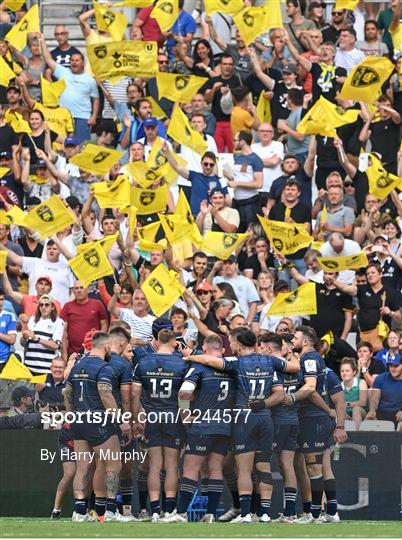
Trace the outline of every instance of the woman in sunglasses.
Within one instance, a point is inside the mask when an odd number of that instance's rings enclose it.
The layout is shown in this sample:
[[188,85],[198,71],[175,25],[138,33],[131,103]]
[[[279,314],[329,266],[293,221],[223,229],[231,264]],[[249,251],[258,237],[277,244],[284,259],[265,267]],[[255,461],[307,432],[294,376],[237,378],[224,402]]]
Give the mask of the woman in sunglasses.
[[56,306],[52,298],[48,295],[42,295],[39,300],[38,306],[35,315],[30,317],[28,322],[27,329],[22,331],[21,344],[25,347],[24,363],[30,370],[34,374],[47,374],[51,372],[50,368],[52,361],[58,353],[62,339],[64,323],[62,319],[58,317]]

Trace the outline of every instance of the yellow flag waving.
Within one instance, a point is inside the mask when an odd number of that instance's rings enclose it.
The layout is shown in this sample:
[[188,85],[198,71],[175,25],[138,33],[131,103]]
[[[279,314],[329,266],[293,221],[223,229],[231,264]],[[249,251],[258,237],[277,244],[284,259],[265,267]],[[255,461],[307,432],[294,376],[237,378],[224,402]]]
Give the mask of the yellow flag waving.
[[25,4],[25,0],[4,0],[4,3],[10,11],[16,12],[17,11]]
[[5,117],[5,122],[11,126],[13,130],[17,133],[26,133],[30,135],[32,134],[32,132],[28,122],[25,120],[21,114],[15,111],[7,110]]
[[161,212],[166,209],[168,198],[168,187],[165,183],[164,185],[155,190],[145,189],[140,189],[135,187],[131,187],[131,200],[130,204],[138,208],[138,215],[146,215]]
[[170,269],[170,271],[161,263],[148,277],[144,282],[141,287],[142,290],[147,299],[153,313],[158,317],[165,313],[175,303],[185,290],[185,287],[180,283],[178,274]]
[[47,376],[46,374],[34,376],[28,368],[28,367],[22,364],[14,354],[11,354],[0,376],[1,379],[13,380],[18,381],[27,381],[33,383],[45,383]]
[[301,249],[308,247],[312,241],[312,238],[305,228],[304,224],[288,223],[270,220],[257,215],[258,218],[273,248],[278,252],[286,255],[295,253]]
[[39,13],[38,4],[36,4],[30,8],[22,19],[9,31],[5,37],[5,40],[9,41],[14,47],[20,51],[24,49],[27,43],[27,39],[28,33],[33,32],[40,32]]
[[171,29],[179,15],[178,0],[157,0],[151,13],[152,18],[156,20],[162,32],[166,32]]
[[233,233],[207,232],[204,237],[201,250],[210,253],[223,260],[228,259],[233,252],[248,238],[248,234]]
[[204,4],[206,13],[206,15],[210,15],[215,12],[223,13],[231,15],[235,14],[242,10],[244,4],[243,0],[204,0]]
[[129,205],[120,208],[120,212],[128,215],[129,231],[130,237],[132,237],[137,223],[137,215],[138,211],[137,207]]
[[305,315],[313,315],[317,314],[316,285],[314,282],[309,282],[302,285],[294,291],[287,293],[279,293],[275,298],[268,310],[267,314],[271,316]]
[[374,154],[370,154],[371,164],[365,171],[368,178],[369,186],[369,192],[383,201],[391,192],[395,188],[402,189],[402,178],[399,177],[386,171],[381,162]]
[[154,76],[158,70],[157,57],[157,43],[145,41],[133,41],[125,41],[105,42],[87,46],[87,50],[88,56],[92,70],[98,80],[102,80],[117,81],[125,76],[144,78],[148,79]]
[[270,28],[282,28],[283,26],[280,4],[279,0],[268,0],[265,4],[259,7],[247,7],[233,17],[233,19],[247,47],[260,35],[265,32]]
[[150,102],[152,107],[152,116],[156,117],[159,121],[167,117],[166,113],[155,100],[152,96],[151,97],[150,95],[146,97],[146,100]]
[[41,75],[41,82],[42,102],[45,107],[54,107],[58,105],[60,95],[63,93],[66,87],[66,83],[64,79],[61,79],[54,82],[50,82]]
[[14,79],[17,76],[14,72],[5,61],[1,55],[0,57],[0,85],[7,87],[9,84],[10,80]]
[[258,99],[256,110],[257,115],[261,123],[265,123],[266,122],[270,123],[272,121],[271,108],[270,101],[264,96],[265,92],[266,91],[262,90]]
[[156,77],[157,81],[158,94],[159,98],[166,98],[178,103],[188,103],[198,91],[208,80],[207,78],[189,75],[174,74],[159,72]]
[[19,226],[25,226],[25,219],[27,214],[17,206],[15,204],[11,209],[6,212],[6,215],[8,219],[10,224],[13,224]]
[[358,3],[359,3],[359,0],[336,0],[335,9],[338,10],[348,10],[353,11]]
[[92,144],[87,144],[82,152],[73,156],[69,161],[81,169],[92,174],[102,176],[108,172],[119,160],[124,154],[124,152]]
[[192,243],[199,247],[201,246],[203,239],[199,229],[195,222],[190,206],[183,190],[180,190],[178,200],[176,205],[174,214],[185,218],[191,228],[189,233],[188,238]]
[[335,129],[343,125],[355,122],[359,115],[359,110],[347,110],[345,111],[321,96],[316,103],[309,109],[303,118],[299,123],[296,128],[298,132],[306,134],[316,134],[329,137],[336,137]]
[[167,135],[177,142],[189,148],[202,156],[208,150],[208,146],[201,134],[192,128],[187,117],[181,109],[179,105],[175,105],[168,128]]
[[159,214],[159,218],[163,229],[165,233],[166,237],[171,245],[174,245],[179,243],[186,239],[188,239],[191,232],[191,226],[188,222],[184,216],[172,215],[171,214],[167,215]]
[[6,268],[7,252],[2,250],[1,252],[0,250],[0,273],[4,273],[6,272]]
[[48,237],[68,227],[76,222],[77,218],[70,208],[66,207],[57,195],[54,195],[31,210],[26,216],[24,222],[26,227],[29,227],[40,234],[41,239]]
[[0,179],[11,171],[10,170],[8,167],[4,167],[0,166]]
[[100,245],[107,256],[113,244],[116,242],[119,235],[119,231],[113,234],[105,236],[101,239],[97,241],[94,241],[83,244],[77,245],[77,253],[80,254]]
[[333,272],[338,272],[349,269],[351,270],[358,269],[368,266],[368,260],[366,255],[363,251],[357,254],[349,256],[329,257],[318,257],[317,259],[321,267],[324,271]]
[[96,242],[91,248],[78,255],[69,261],[68,262],[71,269],[86,288],[90,283],[105,276],[113,274],[114,271],[106,255],[104,250],[99,242]]
[[161,224],[159,220],[158,222],[153,222],[146,226],[142,227],[137,230],[139,239],[140,239],[139,248],[144,251],[162,251],[167,247],[167,242],[165,238],[162,239],[157,242],[156,243],[155,238],[159,230]]
[[394,68],[394,66],[390,60],[384,57],[366,57],[363,61],[356,66],[348,75],[342,87],[340,94],[340,99],[351,99],[363,101],[370,103],[374,102],[381,94],[381,88],[384,83],[390,76]]
[[130,199],[130,181],[126,176],[120,175],[112,182],[97,182],[92,184],[92,189],[100,208],[118,208],[125,205]]
[[108,32],[114,41],[118,41],[122,40],[127,27],[128,21],[127,17],[124,14],[109,8],[102,6],[94,1],[93,6],[95,14],[96,24],[99,31],[104,32]]

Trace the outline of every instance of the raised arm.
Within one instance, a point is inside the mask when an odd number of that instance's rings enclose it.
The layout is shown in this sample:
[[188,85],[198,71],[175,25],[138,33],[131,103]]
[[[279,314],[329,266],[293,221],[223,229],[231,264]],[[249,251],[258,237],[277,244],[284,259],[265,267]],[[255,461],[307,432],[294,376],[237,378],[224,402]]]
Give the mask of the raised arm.
[[94,9],[89,9],[91,10],[86,11],[79,16],[79,21],[82,32],[85,38],[86,38],[90,35],[91,31],[90,23],[89,22],[92,17],[94,14]]
[[120,285],[115,283],[113,287],[113,294],[107,306],[107,308],[109,312],[110,313],[117,318],[119,318],[121,310],[117,306],[117,304],[118,298],[121,292],[121,287]]
[[195,362],[212,367],[215,369],[222,370],[224,365],[224,360],[221,358],[215,357],[211,355],[201,354],[203,355],[192,355],[184,357],[184,360],[188,361]]
[[[284,41],[294,59],[309,73],[312,67],[312,62],[305,57],[299,54],[299,53],[289,37],[288,32],[284,28]],[[308,35],[308,42],[309,46],[312,41]],[[303,33],[303,36],[306,37],[306,33]]]
[[166,142],[165,142],[163,146],[163,150],[165,153],[169,163],[174,170],[181,176],[184,178],[188,179],[189,177],[189,170],[184,167],[179,166],[175,159]]
[[2,273],[3,281],[3,285],[4,291],[8,297],[9,297],[15,302],[18,304],[22,304],[23,298],[23,294],[17,291],[14,291],[8,278],[7,272]]
[[55,71],[58,65],[56,61],[53,59],[47,46],[45,38],[43,34],[41,34],[43,33],[39,34],[39,39],[41,47],[41,50],[46,63],[53,73]]

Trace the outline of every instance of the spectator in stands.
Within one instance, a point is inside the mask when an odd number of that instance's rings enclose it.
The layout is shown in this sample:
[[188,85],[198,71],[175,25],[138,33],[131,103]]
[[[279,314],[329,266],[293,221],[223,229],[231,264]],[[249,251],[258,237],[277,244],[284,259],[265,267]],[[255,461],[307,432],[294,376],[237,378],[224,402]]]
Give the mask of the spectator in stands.
[[344,195],[343,187],[337,186],[328,188],[328,202],[326,208],[326,217],[324,221],[323,216],[323,211],[319,212],[314,231],[314,237],[318,240],[327,240],[330,235],[335,232],[340,233],[346,238],[350,238],[352,235],[355,218],[353,210],[350,207],[343,205]]
[[34,403],[35,394],[35,390],[34,390],[24,385],[23,386],[19,386],[13,389],[11,396],[12,401],[13,405],[7,413],[8,417],[27,414],[27,413],[32,412]]
[[387,46],[381,40],[378,22],[374,20],[366,20],[364,26],[364,41],[358,41],[356,44],[356,48],[362,51],[366,56],[383,57],[387,57],[389,53]]
[[[360,245],[356,242],[350,239],[345,239],[341,232],[333,232],[325,243],[321,246],[320,251],[323,256],[328,257],[333,257],[355,255],[361,251]],[[350,285],[353,281],[356,273],[352,270],[342,270],[339,275],[339,280]]]
[[349,73],[358,64],[364,60],[365,56],[363,52],[356,48],[356,31],[352,28],[346,28],[341,30],[339,37],[339,42],[335,58],[335,64],[339,67],[343,68]]
[[366,382],[368,388],[372,388],[374,382],[377,376],[385,371],[383,363],[373,356],[374,351],[373,347],[370,342],[361,341],[357,346],[358,365],[360,373],[360,377]]
[[5,292],[0,288],[0,354],[0,374],[8,359],[11,352],[12,348],[16,341],[16,335],[17,331],[15,318],[9,313],[5,313],[3,309],[5,298]]
[[287,151],[298,159],[302,163],[305,161],[310,143],[310,137],[298,132],[296,128],[301,120],[302,115],[303,95],[303,91],[296,88],[290,88],[287,95],[287,102],[290,113],[286,119],[279,119],[277,123],[277,128],[280,133],[284,133],[281,139],[286,139]]
[[60,24],[55,26],[54,33],[54,37],[59,46],[50,51],[51,56],[55,62],[65,67],[69,68],[70,66],[71,56],[74,54],[79,53],[78,49],[69,43],[69,32],[64,25]]
[[[10,232],[10,225],[4,223],[0,223],[0,247],[6,248],[9,252],[18,256],[22,256],[23,252],[22,248],[17,244],[9,240]],[[18,264],[13,261],[12,256],[8,255],[6,262],[6,273],[9,281],[13,290],[17,290],[18,286],[18,279],[20,268]],[[19,313],[19,309],[16,305],[17,312]],[[10,299],[14,302],[10,296]]]
[[399,343],[401,338],[401,334],[399,331],[391,329],[388,334],[385,344],[385,348],[382,349],[376,353],[376,358],[382,361],[385,366],[386,366],[388,359],[393,360],[399,352]]
[[226,192],[221,188],[215,187],[210,191],[208,199],[201,200],[200,207],[200,211],[196,219],[196,223],[200,230],[201,234],[205,234],[208,231],[233,233],[237,231],[240,223],[240,219],[239,212],[235,209],[229,206],[226,201]]
[[238,132],[243,131],[251,131],[258,128],[260,121],[255,107],[252,102],[252,95],[247,87],[242,86],[242,87],[235,88],[231,91],[233,102],[233,107],[230,118],[231,128],[233,136]]
[[325,9],[326,5],[319,0],[317,1],[313,1],[309,3],[308,8],[308,19],[314,22],[316,28],[320,29],[324,27],[325,23]]
[[322,31],[323,41],[326,42],[328,41],[333,43],[334,45],[338,42],[341,30],[347,27],[346,10],[338,9],[334,6],[332,8],[332,15],[331,22],[327,25],[323,27]]
[[153,5],[140,9],[137,14],[136,18],[131,27],[131,33],[130,38],[134,40],[136,29],[140,29],[142,33],[143,39],[145,41],[156,41],[158,44],[158,48],[162,47],[165,40],[165,36],[162,32],[157,21],[152,16]]
[[64,376],[64,372],[66,368],[66,364],[60,356],[55,356],[52,361],[50,368],[50,373],[47,374],[45,383],[37,383],[35,387],[40,401],[49,404],[64,404],[63,390],[65,387],[66,382]]
[[388,372],[380,374],[375,380],[370,395],[370,405],[369,410],[366,416],[367,420],[373,419],[394,421],[396,427],[402,420],[402,358],[400,355],[387,362]]
[[362,421],[365,417],[367,412],[368,394],[368,386],[364,379],[359,378],[355,359],[346,357],[341,360],[340,367],[340,374],[342,381],[343,394],[347,409],[346,408],[347,417],[356,423],[356,428],[358,431]]
[[304,18],[303,13],[305,12],[306,4],[306,0],[288,0],[286,4],[286,10],[288,17],[292,20],[286,25],[291,41],[300,53],[306,48],[307,48],[303,32],[315,29],[316,27],[315,23],[312,20]]

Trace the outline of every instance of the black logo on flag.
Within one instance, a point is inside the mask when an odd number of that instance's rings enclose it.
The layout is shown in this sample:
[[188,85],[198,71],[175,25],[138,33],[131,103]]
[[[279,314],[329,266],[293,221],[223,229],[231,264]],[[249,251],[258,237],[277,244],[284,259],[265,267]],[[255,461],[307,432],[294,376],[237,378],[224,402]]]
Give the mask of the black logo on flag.
[[231,247],[236,243],[238,236],[235,234],[225,234],[223,237],[223,244],[225,248],[226,249]]
[[83,253],[83,257],[84,259],[88,264],[94,268],[98,267],[100,264],[100,258],[98,253],[96,249],[92,248]]
[[141,191],[139,199],[140,199],[140,203],[144,206],[147,206],[151,204],[155,199],[155,194],[154,192],[146,191]]
[[161,296],[163,296],[165,293],[164,289],[162,285],[159,280],[155,278],[151,278],[149,284],[149,285],[154,291],[156,293]]
[[99,151],[93,159],[93,163],[100,163],[103,161],[110,155],[109,152],[103,151]]
[[380,78],[377,72],[373,68],[366,66],[358,66],[352,78],[351,86],[356,87],[360,87],[360,88],[369,86],[376,83],[380,82]]
[[44,205],[40,207],[35,211],[40,219],[45,222],[50,222],[54,220],[54,216],[53,212],[48,205]]
[[104,45],[99,45],[94,48],[94,52],[96,56],[100,59],[102,59],[106,57],[107,55],[107,47]]
[[172,2],[163,2],[159,7],[158,5],[159,9],[167,14],[172,14],[174,9]]
[[190,78],[189,76],[177,76],[175,79],[175,83],[176,89],[181,91],[182,90],[189,84]]

